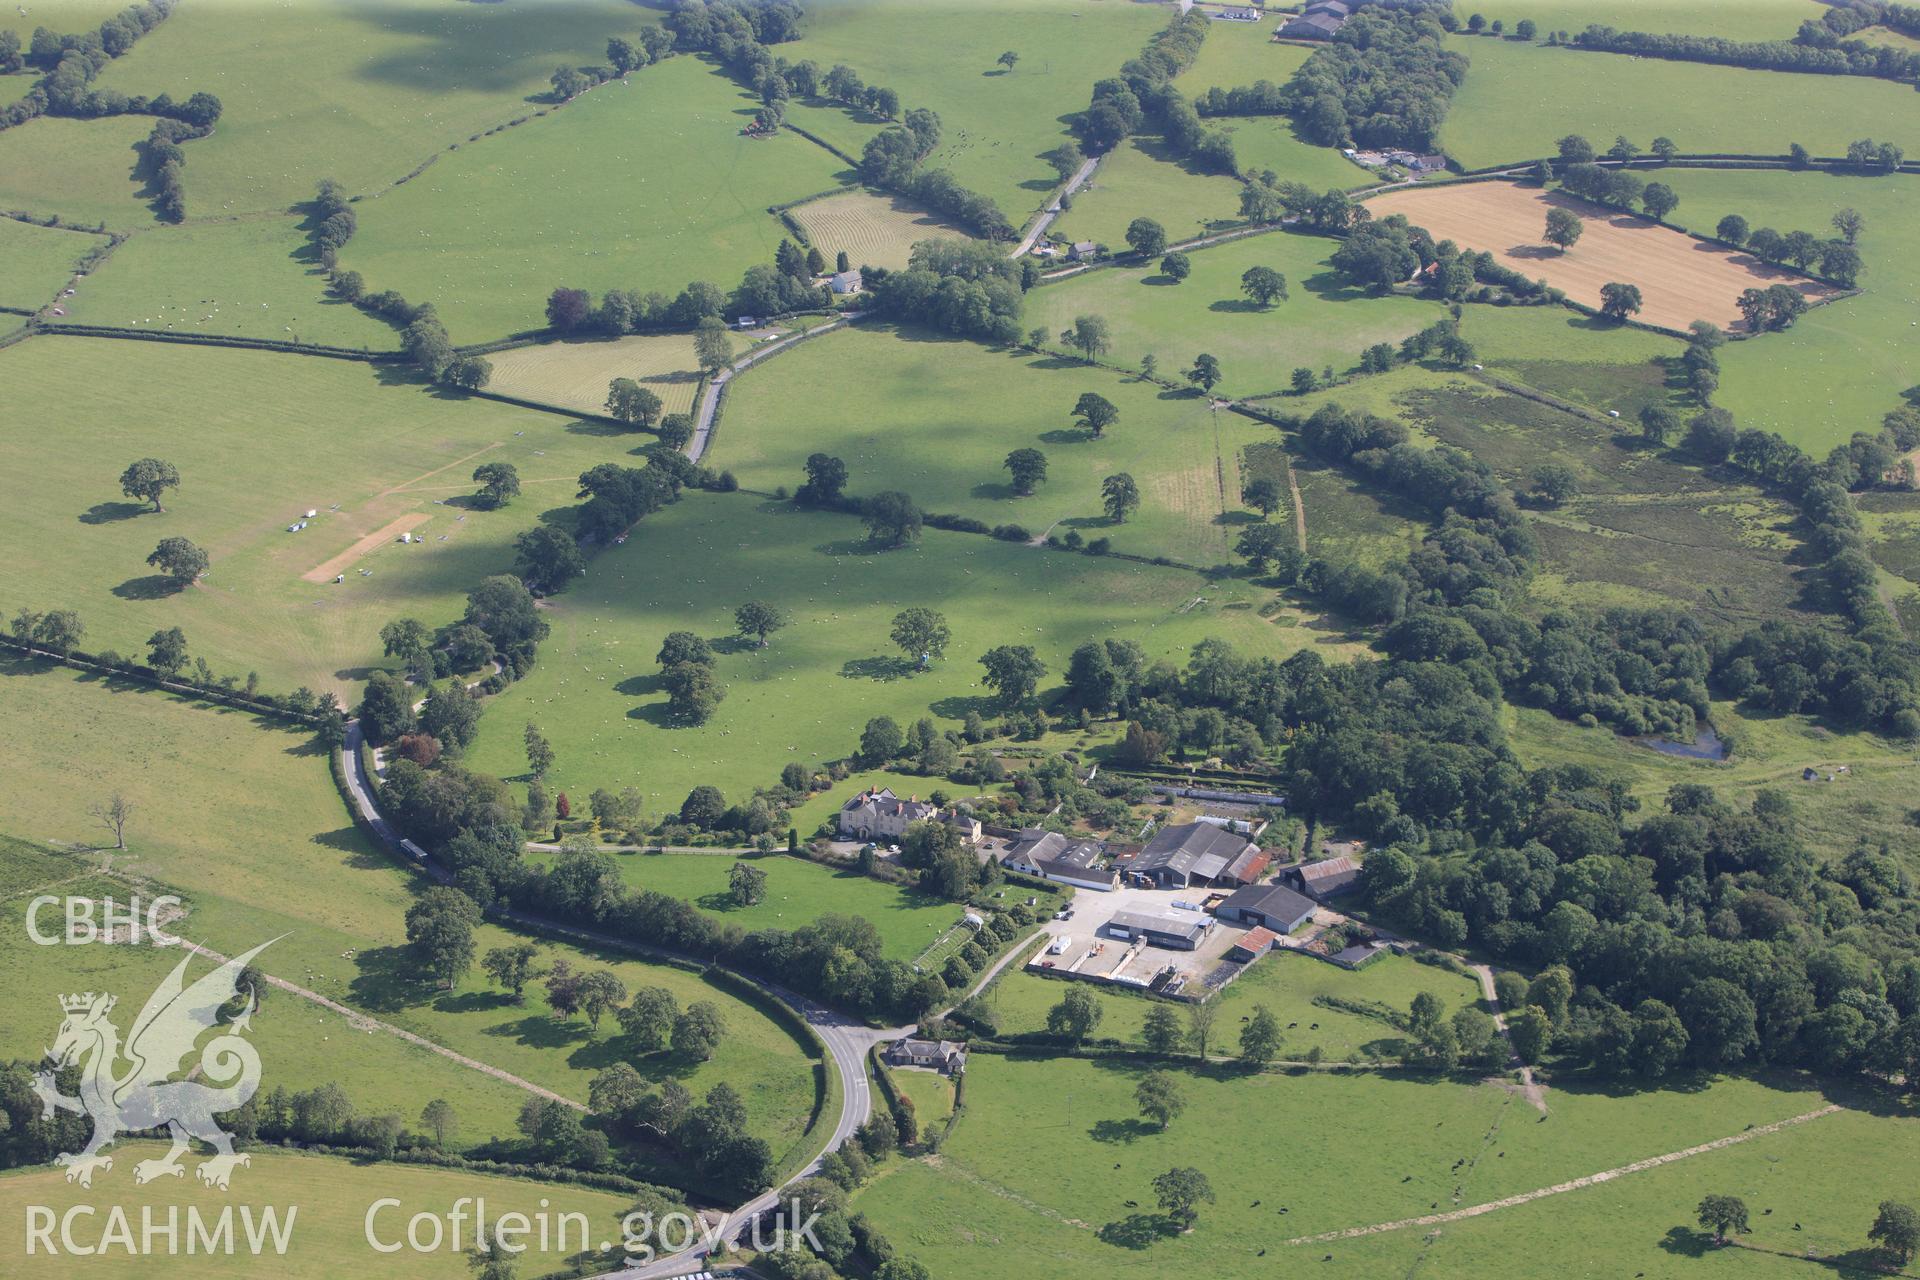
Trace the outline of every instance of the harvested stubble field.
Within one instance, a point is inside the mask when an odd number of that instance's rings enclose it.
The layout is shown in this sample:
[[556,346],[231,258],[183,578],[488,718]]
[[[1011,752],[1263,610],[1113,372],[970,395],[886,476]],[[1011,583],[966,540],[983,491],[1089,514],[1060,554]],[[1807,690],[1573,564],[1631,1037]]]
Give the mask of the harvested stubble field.
[[906,267],[913,243],[933,238],[970,238],[967,233],[922,208],[897,197],[875,195],[863,190],[854,190],[801,204],[788,212],[805,229],[810,240],[832,263],[837,253],[846,252],[853,266],[869,265],[897,269]]
[[[1493,253],[1501,263],[1532,278],[1542,278],[1585,306],[1599,307],[1601,286],[1614,281],[1640,287],[1645,305],[1636,320],[1676,331],[1701,318],[1733,331],[1743,327],[1736,300],[1744,289],[1788,282],[1816,302],[1833,296],[1836,291],[1783,269],[1769,267],[1750,255],[1728,251],[1642,218],[1595,206],[1555,192],[1496,182],[1393,191],[1368,203],[1376,218],[1398,213],[1440,238]],[[1586,229],[1577,243],[1564,253],[1544,243],[1542,236],[1548,209],[1567,208],[1582,218]]]
[[660,397],[664,413],[691,412],[700,378],[690,334],[635,335],[614,339],[548,343],[502,351],[488,357],[494,369],[488,385],[492,391],[588,413],[604,413],[610,381],[622,377],[634,379]]

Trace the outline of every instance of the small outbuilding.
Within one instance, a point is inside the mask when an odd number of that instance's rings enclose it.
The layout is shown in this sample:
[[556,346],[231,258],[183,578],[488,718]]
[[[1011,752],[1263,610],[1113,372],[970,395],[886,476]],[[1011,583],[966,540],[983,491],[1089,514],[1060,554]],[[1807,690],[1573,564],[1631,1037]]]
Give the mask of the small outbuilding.
[[1009,870],[1077,887],[1110,892],[1119,884],[1119,873],[1102,864],[1107,852],[1101,841],[1074,840],[1060,833],[1031,828],[1021,832],[1004,857],[1002,865]]
[[1278,934],[1262,926],[1256,926],[1248,931],[1232,945],[1227,954],[1227,959],[1242,962],[1249,962],[1264,954],[1273,947],[1278,940]]
[[1360,864],[1350,856],[1341,855],[1304,865],[1286,872],[1286,879],[1295,889],[1314,898],[1321,899],[1346,891],[1354,887],[1360,871]]
[[1099,930],[1103,936],[1127,942],[1143,941],[1148,945],[1177,950],[1196,950],[1214,923],[1200,916],[1139,912],[1118,912]]
[[1264,927],[1278,934],[1288,934],[1310,919],[1316,908],[1313,902],[1290,888],[1276,884],[1250,886],[1237,890],[1216,908],[1216,915],[1222,920],[1243,925]]
[[1290,39],[1331,40],[1343,25],[1344,19],[1327,13],[1310,13],[1293,19],[1280,28],[1278,35]]

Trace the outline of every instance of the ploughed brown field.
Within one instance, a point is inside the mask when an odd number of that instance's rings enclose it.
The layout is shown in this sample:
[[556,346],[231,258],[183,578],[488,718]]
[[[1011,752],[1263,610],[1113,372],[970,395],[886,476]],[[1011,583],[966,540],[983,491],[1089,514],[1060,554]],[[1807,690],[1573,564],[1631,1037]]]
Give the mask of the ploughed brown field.
[[[1730,331],[1745,328],[1736,301],[1745,289],[1787,282],[1815,302],[1838,291],[1744,253],[1721,248],[1638,216],[1611,210],[1550,191],[1502,182],[1483,182],[1393,191],[1366,202],[1374,217],[1402,214],[1440,240],[1450,239],[1462,247],[1493,253],[1506,266],[1563,290],[1572,300],[1598,308],[1602,286],[1612,281],[1638,285],[1644,303],[1636,321],[1682,331],[1694,320],[1708,320]],[[1581,237],[1565,254],[1543,240],[1547,210],[1562,206],[1580,216],[1586,227]]]

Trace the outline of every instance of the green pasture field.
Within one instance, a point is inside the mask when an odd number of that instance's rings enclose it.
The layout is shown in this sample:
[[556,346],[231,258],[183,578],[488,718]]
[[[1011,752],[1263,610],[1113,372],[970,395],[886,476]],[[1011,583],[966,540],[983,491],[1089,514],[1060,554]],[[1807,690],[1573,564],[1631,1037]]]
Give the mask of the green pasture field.
[[1278,25],[1283,25],[1288,17],[1274,16],[1256,24],[1222,21],[1212,23],[1198,59],[1178,78],[1176,86],[1192,100],[1215,86],[1225,90],[1252,85],[1262,79],[1284,85],[1311,54],[1311,49],[1301,44],[1275,43],[1273,37]]
[[[862,330],[826,336],[759,369],[734,386],[708,462],[734,471],[743,485],[762,491],[800,483],[808,454],[824,450],[848,463],[851,493],[903,488],[930,510],[961,514],[993,524],[1018,523],[1035,536],[1056,526],[1079,529],[1086,538],[1110,537],[1118,550],[1208,565],[1228,560],[1238,493],[1225,490],[1235,441],[1260,437],[1267,429],[1229,415],[1210,415],[1203,400],[1062,358],[1002,352],[913,330]],[[1049,478],[1032,497],[1014,497],[1003,464],[1009,450],[1035,446],[1049,457]],[[1100,506],[1103,479],[1122,470],[1135,476],[1142,503],[1124,524],[1112,525]],[[1120,420],[1097,442],[1072,424],[1071,407],[1088,390],[1118,405]]]
[[810,242],[822,252],[830,269],[838,254],[845,251],[852,266],[874,265],[898,270],[908,265],[913,244],[930,239],[969,239],[967,232],[900,198],[856,189],[797,205],[788,214],[807,231]]
[[[1355,972],[1309,956],[1275,952],[1256,961],[1217,997],[1216,1041],[1208,1047],[1212,1053],[1233,1053],[1241,1024],[1256,1006],[1266,1006],[1280,1021],[1284,1033],[1281,1057],[1301,1060],[1317,1044],[1330,1061],[1344,1060],[1349,1054],[1400,1057],[1406,1046],[1405,1033],[1383,1017],[1364,1015],[1315,1003],[1316,999],[1327,998],[1389,1006],[1396,1014],[1405,1014],[1416,994],[1425,990],[1441,998],[1449,1011],[1482,1004],[1476,979],[1396,955],[1385,955]],[[999,979],[983,998],[997,1015],[1002,1034],[1044,1031],[1047,1011],[1075,987],[1093,992],[1104,1013],[1095,1035],[1140,1045],[1143,1020],[1156,999],[1102,985],[1040,976],[1022,968]],[[1104,919],[1098,893],[1082,893],[1075,898],[1076,924],[1084,917],[1090,930]],[[1175,1011],[1185,1017],[1185,1008],[1175,1003]]]
[[1487,371],[1599,412],[1618,411],[1624,432],[1637,430],[1638,413],[1648,404],[1662,404],[1688,417],[1692,399],[1677,387],[1669,365],[1684,349],[1678,340],[1646,330],[1616,325],[1555,306],[1515,306],[1469,305],[1462,314],[1462,329]]
[[10,218],[0,218],[0,305],[31,310],[47,305],[65,285],[80,258],[103,240],[99,237],[58,228],[48,228]]
[[[417,1132],[421,1110],[436,1097],[448,1101],[457,1113],[458,1131],[451,1141],[453,1150],[472,1150],[498,1138],[517,1139],[516,1118],[529,1093],[517,1087],[277,988],[265,987],[249,1033],[264,1063],[262,1090],[308,1091],[330,1082],[340,1083],[362,1115],[396,1113]],[[24,875],[38,878],[0,901],[6,927],[0,946],[10,979],[0,997],[0,1057],[33,1060],[51,1039],[60,1019],[57,994],[88,990],[113,992],[130,1014],[182,959],[182,950],[138,944],[39,947],[29,939],[25,917],[30,893],[126,902],[136,893],[146,902],[171,886],[83,872],[99,858],[52,855],[20,842],[4,841],[6,855]],[[264,969],[303,985],[299,963],[279,964],[275,946],[260,957]],[[41,931],[59,934],[62,910],[56,905],[40,914]],[[188,983],[211,971],[215,963],[203,958],[189,962]],[[193,942],[206,941],[192,923],[180,922],[171,931]],[[268,940],[269,935],[232,940],[240,950]]]
[[955,1085],[949,1077],[930,1070],[907,1068],[893,1068],[892,1079],[900,1093],[912,1101],[916,1120],[923,1135],[933,1126],[943,1126],[953,1111],[955,1099]]
[[[1730,761],[1715,763],[1666,756],[1601,728],[1582,728],[1534,708],[1510,707],[1506,713],[1511,746],[1529,769],[1576,762],[1625,778],[1647,814],[1658,810],[1672,786],[1688,783],[1712,786],[1732,804],[1746,806],[1760,787],[1777,789],[1792,802],[1799,831],[1810,847],[1829,859],[1840,860],[1865,841],[1920,856],[1920,828],[1912,821],[1913,797],[1920,786],[1920,752],[1873,734],[1839,731],[1802,716],[1789,716],[1715,701],[1710,716],[1715,729],[1734,744]],[[1818,780],[1803,781],[1803,770],[1815,768]]]
[[786,111],[786,123],[805,129],[811,135],[857,161],[870,139],[894,124],[862,108],[848,107],[821,97],[812,99],[789,99]]
[[[1656,135],[1671,137],[1683,151],[1783,155],[1796,140],[1820,156],[1844,155],[1850,141],[1870,136],[1912,149],[1920,144],[1920,125],[1913,124],[1910,87],[1870,78],[1787,73],[1552,48],[1460,35],[1448,44],[1470,56],[1473,65],[1455,97],[1441,134],[1442,150],[1469,169],[1553,155],[1558,137],[1578,132],[1603,149],[1622,133],[1646,149]],[[1695,104],[1696,110],[1675,111],[1678,103]],[[1773,38],[1792,39],[1792,26]],[[1714,6],[1738,13],[1743,6]],[[1803,16],[1818,16],[1810,4]]]
[[[30,43],[32,32],[41,25],[63,34],[82,32],[97,28],[102,21],[122,11],[128,6],[118,0],[41,0],[31,5],[14,5],[0,12],[0,30],[11,30],[21,38],[23,47]],[[36,74],[29,69],[21,78],[31,78]]]
[[244,713],[212,707],[36,660],[9,658],[0,668],[0,705],[12,730],[0,744],[0,756],[15,784],[0,811],[8,834],[56,848],[94,849],[110,836],[87,811],[118,787],[136,807],[126,851],[113,854],[116,872],[162,881],[201,903],[187,924],[188,935],[231,954],[286,932],[270,953],[268,970],[308,985],[343,982],[357,970],[341,956],[368,937],[400,938],[409,897],[406,883],[354,826],[331,780],[324,753],[309,733],[281,729]]
[[770,262],[785,230],[766,208],[837,186],[846,172],[841,161],[792,133],[757,139],[741,135],[759,101],[700,58],[676,57],[621,80],[601,85],[559,111],[446,156],[415,180],[356,206],[360,229],[341,254],[343,264],[363,273],[369,288],[393,288],[414,301],[433,301],[456,342],[478,342],[544,326],[546,299],[554,287],[676,292],[694,278],[731,289],[750,264]]
[[[1077,529],[1086,539],[1110,537],[1115,550],[1206,567],[1232,562],[1237,527],[1257,517],[1241,506],[1236,466],[1242,446],[1275,438],[1272,428],[1239,415],[1209,411],[1201,397],[1084,364],[1072,357],[999,351],[906,329],[886,332],[864,328],[811,342],[734,384],[709,462],[733,470],[744,486],[762,491],[801,483],[808,454],[822,450],[847,462],[853,494],[901,488],[931,511],[956,513],[992,524],[1016,523],[1033,535]],[[1049,459],[1049,479],[1030,497],[1014,496],[1003,464],[1010,450],[1038,447]],[[1097,441],[1075,424],[1070,412],[1082,393],[1095,391],[1119,407],[1120,419]],[[1141,494],[1141,506],[1117,526],[1105,516],[1101,495],[1105,476],[1131,473]]]
[[[0,539],[41,552],[18,562],[8,577],[5,608],[76,608],[87,626],[86,647],[142,655],[154,630],[180,625],[194,654],[241,678],[254,669],[268,690],[333,689],[351,702],[370,665],[381,661],[378,629],[393,618],[412,615],[435,626],[459,616],[466,592],[487,574],[511,571],[513,538],[549,511],[572,506],[579,473],[602,461],[623,461],[646,437],[566,417],[436,392],[397,368],[296,355],[48,335],[0,351],[0,371],[17,412],[0,433]],[[198,586],[175,593],[144,562],[165,536],[185,536],[210,553],[212,568]],[[153,513],[121,495],[118,479],[125,466],[141,456],[161,456],[179,468],[183,484],[165,496],[165,513]],[[458,504],[476,490],[469,475],[481,460],[515,464],[524,494],[504,511],[481,511]],[[392,529],[357,558],[316,582],[303,578],[383,529]],[[35,423],[57,418],[66,448],[49,452]],[[390,521],[421,518],[414,545],[400,546]],[[297,535],[286,531],[310,509],[321,512]],[[139,396],[140,412],[126,412],[130,393]]]
[[1240,172],[1251,174],[1270,169],[1282,180],[1302,182],[1315,189],[1352,189],[1374,182],[1368,171],[1346,159],[1336,149],[1309,144],[1296,135],[1288,118],[1277,116],[1256,117],[1220,117],[1210,121],[1231,135]]
[[[712,1061],[694,1065],[664,1054],[638,1056],[610,1023],[593,1036],[584,1018],[555,1019],[533,986],[524,1005],[515,1006],[476,969],[450,993],[416,977],[404,943],[404,914],[417,883],[353,826],[320,752],[308,735],[274,732],[241,713],[214,710],[139,687],[120,686],[41,663],[9,660],[0,687],[0,708],[12,727],[0,757],[20,788],[0,814],[11,833],[51,843],[99,842],[86,806],[118,785],[138,807],[126,854],[116,856],[116,869],[154,878],[190,897],[189,920],[175,930],[230,955],[285,933],[262,959],[266,971],[584,1103],[592,1075],[616,1059],[629,1060],[651,1081],[674,1077],[698,1094],[725,1078],[746,1097],[751,1126],[781,1152],[799,1138],[811,1108],[812,1084],[805,1050],[782,1027],[729,991],[693,972],[543,940],[543,966],[556,959],[613,970],[628,986],[665,985],[682,1003],[706,999],[720,1007],[729,1031]],[[476,931],[477,954],[520,939],[489,924]]]
[[400,335],[394,327],[326,293],[326,279],[296,218],[280,218],[154,227],[128,238],[67,302],[68,319],[77,323],[186,334],[215,334],[386,351],[399,349]]
[[[379,190],[469,136],[540,110],[556,65],[604,64],[606,41],[658,23],[657,14],[619,0],[562,0],[534,5],[443,4],[433,0],[359,0],[285,8],[235,0],[212,0],[182,7],[99,77],[99,85],[131,94],[215,92],[225,108],[215,135],[188,145],[186,185],[190,214],[281,210],[310,198],[317,180],[331,176],[357,194]],[[151,122],[135,117],[143,137]],[[531,181],[528,190],[553,191]]]
[[100,225],[117,230],[155,225],[154,214],[133,174],[138,157],[135,147],[149,135],[152,125],[149,118],[129,115],[93,120],[44,116],[0,132],[0,209],[57,217],[67,223],[91,228]]
[[[372,1164],[264,1147],[251,1151],[251,1165],[234,1172],[231,1191],[217,1200],[189,1174],[134,1186],[131,1166],[139,1159],[160,1156],[164,1144],[132,1142],[116,1149],[115,1169],[98,1177],[91,1192],[64,1181],[61,1169],[41,1166],[0,1176],[0,1213],[22,1224],[30,1206],[45,1206],[59,1216],[71,1207],[111,1201],[126,1212],[138,1242],[142,1206],[152,1206],[155,1224],[164,1228],[170,1207],[179,1210],[180,1240],[177,1252],[168,1253],[165,1236],[156,1236],[153,1253],[135,1255],[116,1246],[78,1265],[90,1275],[191,1280],[271,1274],[291,1280],[320,1280],[341,1275],[343,1268],[412,1280],[459,1280],[471,1273],[464,1256],[445,1237],[438,1251],[420,1252],[404,1247],[408,1221],[416,1213],[432,1214],[448,1229],[446,1216],[461,1197],[484,1196],[490,1223],[507,1213],[522,1213],[537,1227],[543,1212],[552,1230],[551,1249],[542,1251],[537,1229],[520,1240],[529,1248],[518,1256],[522,1268],[562,1268],[578,1250],[580,1226],[570,1221],[566,1250],[559,1249],[560,1214],[580,1213],[588,1217],[589,1244],[619,1243],[621,1218],[632,1206],[632,1197],[573,1185],[513,1179],[474,1172],[392,1163]],[[256,1257],[246,1247],[241,1205],[258,1215],[272,1205],[284,1221],[295,1209],[287,1252]],[[187,1212],[196,1210],[210,1227],[224,1208],[233,1209],[233,1253],[187,1253]],[[9,1231],[0,1245],[0,1263],[13,1275],[56,1274],[72,1261],[25,1255],[25,1234]],[[76,1219],[75,1243],[97,1243],[108,1222],[104,1204],[95,1216]],[[401,1207],[385,1207],[374,1220],[375,1237],[384,1245],[401,1244],[398,1253],[376,1253],[367,1242],[367,1216],[377,1200],[398,1198]],[[463,1224],[462,1245],[471,1245],[473,1223]],[[431,1229],[422,1225],[421,1240],[431,1242]]]
[[723,854],[617,853],[609,855],[626,884],[690,901],[703,912],[747,931],[766,929],[792,930],[830,913],[861,916],[877,926],[888,957],[909,961],[961,919],[965,906],[918,893],[850,870],[840,871],[803,859],[779,855],[744,859],[769,876],[765,899],[749,908],[737,905],[728,891],[728,874],[739,857]]
[[[1021,225],[1058,183],[1052,169],[1038,157],[1068,138],[1065,116],[1086,108],[1093,83],[1116,74],[1168,20],[1169,10],[1117,0],[944,0],[903,6],[888,0],[829,0],[809,8],[802,39],[777,50],[791,61],[813,58],[824,69],[845,62],[866,80],[898,91],[904,108],[929,107],[942,117],[943,139],[928,165],[949,169],[962,185],[991,197],[1013,224]],[[1014,70],[1006,74],[995,61],[1004,50],[1020,54]],[[860,149],[841,134],[832,139],[857,156]]]
[[682,333],[543,343],[500,351],[487,357],[494,369],[487,389],[584,413],[605,414],[610,382],[620,377],[633,378],[661,398],[663,413],[691,413],[701,377],[691,335]]
[[[1522,1280],[1541,1275],[1601,1274],[1638,1275],[1674,1280],[1696,1277],[1783,1280],[1817,1271],[1843,1275],[1879,1275],[1884,1261],[1868,1252],[1866,1235],[1880,1200],[1907,1197],[1920,1177],[1916,1122],[1910,1114],[1889,1114],[1867,1099],[1864,1110],[1847,1110],[1734,1146],[1590,1187],[1450,1224],[1433,1235],[1414,1229],[1282,1251],[1281,1260],[1317,1261],[1328,1251],[1357,1274],[1396,1273],[1416,1265],[1421,1276]],[[1750,1206],[1750,1230],[1737,1238],[1741,1248],[1716,1248],[1696,1220],[1695,1207],[1708,1194],[1738,1195]]]
[[[1362,1241],[1288,1246],[1291,1239],[1496,1200],[1725,1137],[1827,1105],[1821,1093],[1733,1078],[1660,1093],[1606,1093],[1550,1088],[1544,1117],[1505,1087],[1395,1074],[1246,1074],[1234,1068],[1172,1068],[1189,1106],[1163,1134],[1139,1118],[1132,1091],[1146,1064],[976,1054],[968,1066],[966,1112],[938,1157],[890,1165],[857,1197],[856,1207],[931,1269],[985,1277],[1018,1275],[1033,1250],[1047,1249],[1051,1273],[1071,1277],[1201,1270],[1239,1274],[1270,1260],[1318,1263],[1329,1251],[1339,1263]],[[1200,1168],[1218,1194],[1188,1235],[1163,1236],[1149,1180],[1174,1165]],[[1856,1142],[1831,1137],[1838,1116],[1733,1148],[1766,1156],[1799,1134],[1837,1170],[1860,1155]],[[1416,1230],[1366,1238],[1388,1252],[1354,1274],[1399,1273],[1416,1261],[1424,1232]],[[1562,1208],[1605,1197],[1643,1175],[1557,1198]],[[1315,1131],[1297,1141],[1262,1143],[1250,1137],[1305,1122]],[[1858,1122],[1887,1139],[1886,1120],[1860,1115]],[[1696,1157],[1702,1165],[1727,1158],[1724,1150]],[[1698,1192],[1675,1209],[1690,1217]],[[1490,1226],[1515,1209],[1475,1220]]]
[[[624,546],[606,550],[546,614],[554,630],[533,673],[493,700],[470,754],[472,767],[510,777],[524,774],[522,726],[538,723],[558,753],[548,784],[577,796],[636,785],[654,814],[677,809],[692,786],[710,782],[734,800],[775,782],[785,763],[812,765],[851,753],[868,718],[885,714],[905,725],[927,713],[956,722],[971,708],[994,714],[976,658],[995,644],[1032,644],[1050,670],[1042,689],[1056,687],[1071,649],[1089,637],[1119,635],[1141,642],[1150,658],[1181,662],[1199,639],[1217,635],[1249,653],[1283,654],[1333,637],[1271,625],[1254,608],[1262,594],[1234,580],[1208,582],[1185,571],[1005,543],[985,537],[928,530],[918,548],[876,553],[850,516],[802,512],[751,497],[690,494],[677,505],[646,519]],[[728,692],[711,720],[700,728],[667,723],[655,656],[664,635],[679,628],[721,642],[715,678]],[[887,635],[893,614],[917,599],[943,611],[954,633],[946,659],[914,675]],[[751,598],[773,603],[793,619],[762,651],[729,640],[734,608]]]
[[[1269,394],[1287,388],[1294,368],[1309,367],[1318,375],[1330,363],[1338,375],[1356,367],[1363,349],[1378,342],[1397,342],[1441,317],[1441,309],[1429,302],[1397,296],[1373,297],[1339,282],[1326,261],[1338,243],[1324,237],[1279,232],[1249,236],[1191,253],[1191,276],[1177,284],[1159,273],[1158,262],[1143,267],[1123,266],[1094,271],[1032,292],[1027,303],[1028,321],[1056,335],[1082,313],[1105,316],[1113,332],[1113,350],[1104,358],[1128,368],[1152,351],[1162,375],[1178,377],[1203,350],[1217,356],[1224,374],[1218,393],[1238,397]],[[1256,264],[1271,267],[1286,277],[1291,296],[1262,311],[1241,292],[1241,275]]]
[[[1576,35],[1590,24],[1599,23],[1625,30],[1726,37],[1730,39],[1791,41],[1801,22],[1820,13],[1811,0],[1743,0],[1737,4],[1720,4],[1705,0],[1546,0],[1525,6],[1525,11],[1488,7],[1481,10],[1488,19],[1505,19],[1508,43],[1512,43],[1512,27],[1520,17],[1535,19],[1541,41],[1552,31],[1564,30]],[[1485,36],[1464,45],[1470,54],[1484,44],[1502,43],[1497,37]],[[1469,10],[1460,5],[1462,19]]]
[[1089,183],[1072,197],[1072,206],[1049,231],[1050,238],[1067,243],[1091,240],[1119,253],[1128,253],[1125,230],[1136,217],[1149,217],[1161,223],[1170,241],[1189,240],[1238,221],[1241,184],[1230,176],[1192,172],[1166,151],[1159,137],[1135,136],[1103,158]]
[[1740,213],[1754,227],[1771,226],[1783,232],[1804,229],[1825,240],[1835,235],[1829,220],[1837,209],[1853,207],[1867,219],[1858,246],[1865,262],[1860,295],[1811,310],[1788,330],[1757,341],[1732,343],[1721,351],[1722,383],[1715,402],[1733,412],[1743,426],[1773,431],[1818,457],[1859,431],[1875,431],[1881,418],[1920,377],[1920,215],[1913,207],[1920,181],[1909,177],[1841,177],[1818,173],[1673,169],[1663,175],[1682,200],[1669,220],[1708,235],[1725,214]]
[[1897,32],[1886,27],[1876,26],[1863,29],[1853,37],[1863,43],[1888,46],[1910,52],[1920,52],[1920,39]]

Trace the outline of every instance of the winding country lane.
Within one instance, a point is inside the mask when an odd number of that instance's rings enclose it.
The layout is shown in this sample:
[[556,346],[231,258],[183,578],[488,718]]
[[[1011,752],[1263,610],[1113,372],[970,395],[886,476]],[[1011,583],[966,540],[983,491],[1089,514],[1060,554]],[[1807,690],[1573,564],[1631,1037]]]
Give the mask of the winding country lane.
[[[829,1063],[841,1083],[841,1110],[830,1135],[802,1169],[784,1183],[736,1208],[723,1219],[713,1238],[728,1245],[740,1237],[761,1213],[773,1206],[788,1186],[817,1172],[822,1157],[840,1148],[872,1114],[872,1096],[865,1063],[872,1045],[907,1034],[909,1028],[872,1028],[774,983],[749,974],[740,975],[766,994],[793,1008],[826,1046]],[[364,763],[364,735],[357,719],[348,722],[341,756],[348,800],[367,826],[395,856],[443,884],[451,880],[446,870],[403,836],[378,810]],[[557,921],[537,914],[507,908],[490,911],[491,917],[523,928],[649,958],[705,963],[696,957]],[[709,1251],[703,1243],[649,1264],[610,1273],[618,1280],[656,1280],[693,1271]]]

